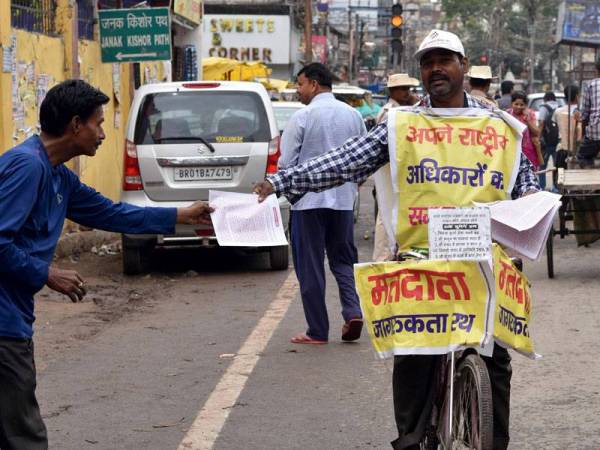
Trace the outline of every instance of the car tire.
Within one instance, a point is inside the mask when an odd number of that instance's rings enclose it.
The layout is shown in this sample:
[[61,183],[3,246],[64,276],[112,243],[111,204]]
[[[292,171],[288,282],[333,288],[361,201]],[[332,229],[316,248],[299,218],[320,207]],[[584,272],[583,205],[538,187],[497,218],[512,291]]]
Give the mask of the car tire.
[[289,245],[283,246],[274,246],[269,249],[270,262],[270,266],[272,270],[286,270],[289,265]]
[[123,235],[122,240],[122,251],[123,273],[127,275],[137,275],[146,273],[149,270],[151,254],[151,247],[146,243],[141,244],[139,243],[132,243],[132,241]]

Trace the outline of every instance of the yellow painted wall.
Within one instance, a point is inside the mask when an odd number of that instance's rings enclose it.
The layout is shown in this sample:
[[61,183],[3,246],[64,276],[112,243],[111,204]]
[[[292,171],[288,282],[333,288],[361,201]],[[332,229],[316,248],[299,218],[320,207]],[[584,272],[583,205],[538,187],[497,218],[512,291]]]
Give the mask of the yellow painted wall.
[[[18,103],[22,104],[25,115],[22,125],[13,121],[13,132],[12,137],[13,145],[23,140],[30,132],[39,133],[39,116],[38,112],[41,101],[36,94],[38,82],[43,75],[48,77],[48,89],[64,79],[65,55],[62,39],[35,33],[30,33],[20,30],[14,30],[17,38],[17,87]],[[10,89],[14,88],[11,81]]]
[[[32,132],[39,133],[39,106],[41,102],[37,90],[40,79],[49,78],[48,88],[65,79],[71,78],[73,65],[70,46],[72,27],[72,11],[68,0],[59,0],[57,11],[57,28],[60,37],[52,37],[10,28],[10,1],[0,0],[0,43],[3,51],[11,45],[11,38],[14,32],[17,39],[17,104],[23,104],[24,117],[21,124],[15,122],[13,110],[13,83],[12,74],[0,71],[0,154],[23,140]],[[131,99],[129,92],[130,74],[129,64],[116,65],[116,74],[113,77],[113,65],[101,63],[98,41],[79,40],[78,46],[79,76],[108,95],[110,100],[105,109],[105,120],[104,129],[107,137],[94,158],[79,157],[79,170],[82,181],[114,200],[118,199],[122,177],[124,132]],[[77,169],[77,165],[72,161],[67,165],[73,169]]]

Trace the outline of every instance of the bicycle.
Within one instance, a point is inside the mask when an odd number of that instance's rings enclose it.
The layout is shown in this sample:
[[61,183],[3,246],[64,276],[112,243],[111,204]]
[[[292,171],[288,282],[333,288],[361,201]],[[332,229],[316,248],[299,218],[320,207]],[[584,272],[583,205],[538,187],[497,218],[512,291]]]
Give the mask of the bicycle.
[[421,450],[454,449],[472,449],[485,450],[492,449],[493,443],[493,413],[491,381],[485,363],[475,350],[468,349],[459,353],[458,358],[455,351],[441,359],[438,369],[438,377],[434,385],[435,392],[434,401],[430,422],[426,428],[421,444]]
[[[436,370],[437,376],[434,382],[433,404],[429,422],[426,426],[420,444],[421,450],[460,450],[464,449],[491,450],[493,446],[493,411],[492,386],[486,364],[475,349],[469,348],[458,352],[452,352],[440,358]],[[427,259],[426,255],[415,252],[405,252],[398,255],[397,260],[402,261],[408,259]],[[517,269],[522,270],[522,261],[518,258],[511,258]]]

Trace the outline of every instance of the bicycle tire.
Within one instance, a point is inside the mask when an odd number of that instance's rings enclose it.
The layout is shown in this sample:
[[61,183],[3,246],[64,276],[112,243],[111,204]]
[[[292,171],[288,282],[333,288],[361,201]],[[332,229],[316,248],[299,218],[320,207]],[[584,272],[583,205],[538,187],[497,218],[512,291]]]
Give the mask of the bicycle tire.
[[549,234],[546,244],[547,258],[547,270],[549,278],[554,278],[554,256],[553,247],[554,231],[554,227],[552,227]]
[[458,365],[454,381],[455,387],[453,414],[453,421],[451,446],[452,450],[459,449],[493,450],[493,412],[491,383],[485,362],[476,354],[469,354]]

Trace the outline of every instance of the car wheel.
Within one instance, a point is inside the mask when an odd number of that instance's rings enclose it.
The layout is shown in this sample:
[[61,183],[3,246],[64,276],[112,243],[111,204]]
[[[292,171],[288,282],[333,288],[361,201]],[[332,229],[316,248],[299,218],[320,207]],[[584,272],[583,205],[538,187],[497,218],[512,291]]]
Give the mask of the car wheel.
[[137,275],[146,273],[150,267],[151,248],[147,243],[141,244],[132,244],[131,240],[124,236],[122,238],[122,251],[123,273],[127,275]]
[[270,259],[270,266],[272,270],[287,270],[289,263],[289,245],[283,246],[274,246],[269,249]]

